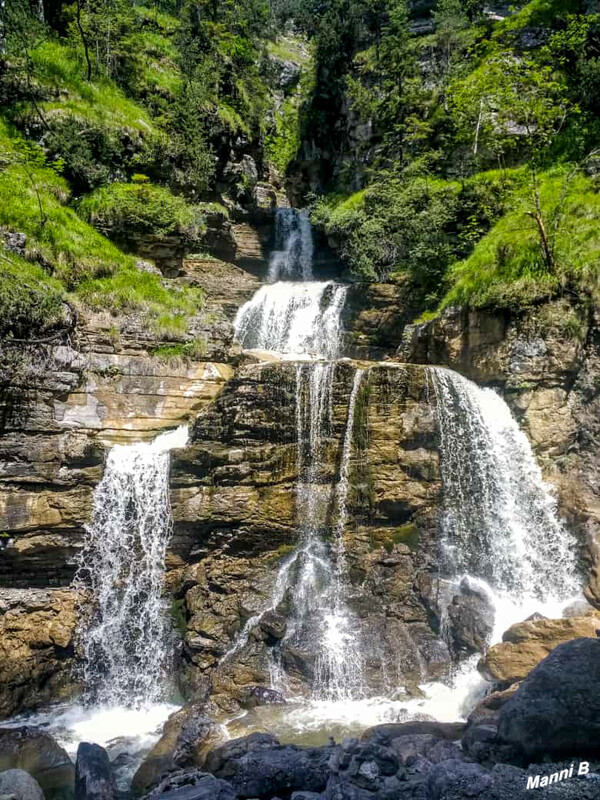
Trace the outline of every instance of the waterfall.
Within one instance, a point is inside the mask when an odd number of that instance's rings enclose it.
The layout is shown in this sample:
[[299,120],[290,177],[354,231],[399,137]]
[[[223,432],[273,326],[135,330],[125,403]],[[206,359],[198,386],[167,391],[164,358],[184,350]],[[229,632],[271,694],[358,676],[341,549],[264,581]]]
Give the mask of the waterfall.
[[346,603],[346,586],[344,534],[348,516],[346,503],[349,489],[350,461],[353,445],[356,402],[365,371],[358,368],[355,373],[349,401],[346,426],[343,440],[339,479],[336,488],[337,517],[333,539],[334,567],[329,595],[326,599],[322,643],[318,664],[317,693],[337,700],[355,698],[364,694],[362,649],[358,633],[358,626]]
[[299,211],[293,208],[280,208],[276,213],[275,248],[271,254],[269,266],[269,282],[274,283],[281,280],[290,279],[308,281],[312,280],[313,244],[312,230],[307,211],[303,210]]
[[[495,598],[496,607],[504,627],[547,604],[560,604],[575,596],[580,588],[576,564],[577,544],[557,515],[556,502],[549,487],[543,480],[528,440],[512,416],[505,401],[492,389],[483,389],[456,373],[442,368],[429,368],[435,393],[437,417],[440,435],[440,451],[443,488],[443,506],[441,522],[441,576],[453,579],[466,575],[479,580]],[[516,619],[508,619],[503,612],[509,613],[516,612]]]
[[[348,288],[332,281],[321,282],[312,280],[312,235],[307,213],[283,208],[277,215],[277,248],[272,256],[269,269],[270,284],[263,286],[239,311],[235,320],[236,337],[245,349],[270,351],[284,357],[305,359],[296,365],[297,476],[296,501],[299,541],[297,548],[281,564],[270,599],[269,611],[286,606],[287,627],[284,639],[271,651],[271,677],[273,686],[288,690],[283,661],[286,646],[313,653],[316,659],[313,692],[316,699],[347,699],[362,692],[362,662],[355,621],[345,604],[343,533],[347,516],[346,504],[356,402],[364,370],[357,370],[349,401],[347,424],[343,442],[339,480],[334,497],[324,476],[327,450],[332,431],[332,389],[335,372],[334,360],[340,356],[341,316]],[[249,619],[223,661],[247,644],[252,629],[260,620],[261,614]],[[327,517],[333,500],[337,502],[338,524],[333,531]],[[326,541],[327,530],[333,533],[333,545]],[[306,364],[306,357],[316,360]]]
[[340,318],[348,287],[330,281],[324,282],[309,281],[304,283],[292,282],[281,282],[261,287],[249,302],[239,309],[234,322],[236,337],[245,349],[270,351],[289,356],[312,356],[332,359],[338,355],[341,326]]
[[77,581],[84,589],[90,589],[95,605],[89,625],[82,633],[85,658],[85,682],[89,697],[99,705],[135,707],[160,700],[164,690],[168,627],[162,596],[165,554],[172,528],[169,494],[169,451],[187,444],[188,428],[184,426],[159,436],[153,442],[130,445],[115,445],[109,452],[103,477],[95,492],[92,523],[88,526]]

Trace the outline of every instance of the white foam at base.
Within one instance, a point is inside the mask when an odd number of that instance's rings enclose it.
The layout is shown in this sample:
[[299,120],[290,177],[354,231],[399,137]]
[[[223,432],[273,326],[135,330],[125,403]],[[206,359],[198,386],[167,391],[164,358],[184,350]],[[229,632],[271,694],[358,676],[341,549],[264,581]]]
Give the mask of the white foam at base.
[[[119,745],[119,751],[133,754],[146,751],[151,748],[161,735],[162,727],[170,715],[179,710],[180,706],[167,702],[146,705],[135,709],[116,706],[87,707],[79,704],[56,706],[40,714],[22,715],[2,723],[2,727],[18,727],[24,725],[29,725],[42,728],[48,731],[67,752],[75,760],[78,744],[83,741],[97,744],[110,749],[112,745]],[[111,752],[113,757],[119,753]]]

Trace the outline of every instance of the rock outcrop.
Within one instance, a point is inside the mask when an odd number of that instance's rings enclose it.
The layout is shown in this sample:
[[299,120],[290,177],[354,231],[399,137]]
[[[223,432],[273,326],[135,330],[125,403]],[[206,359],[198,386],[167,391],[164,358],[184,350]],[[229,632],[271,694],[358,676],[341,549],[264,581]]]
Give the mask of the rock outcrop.
[[0,728],[0,771],[17,769],[26,771],[39,783],[47,800],[72,798],[74,789],[74,766],[65,750],[47,733],[33,727]]
[[131,788],[134,794],[142,795],[152,789],[168,774],[185,768],[196,767],[203,767],[207,753],[220,743],[224,736],[223,732],[204,712],[201,707],[185,707],[171,716],[165,725],[161,736],[134,775]]
[[558,619],[537,619],[516,624],[510,627],[503,635],[503,641],[489,648],[480,663],[479,668],[487,679],[504,684],[510,684],[525,679],[532,669],[560,644],[570,640],[585,637],[596,638],[596,632],[600,627],[600,615],[592,613],[587,616]]
[[74,800],[117,800],[117,787],[111,764],[106,750],[98,745],[82,742],[78,746],[75,770],[75,785]]
[[73,640],[76,623],[76,595],[70,590],[49,591],[45,590],[0,589],[0,716],[7,716],[19,710],[32,709],[72,694],[76,688],[72,671],[74,652]]
[[11,769],[0,772],[0,797],[12,798],[14,800],[45,800],[43,792],[40,786],[34,778],[28,773],[20,769]]
[[[285,608],[277,609],[277,618],[260,618],[233,655],[219,664],[251,617],[269,609],[269,599],[282,558],[297,544],[296,504],[297,453],[295,364],[284,363],[257,363],[239,369],[215,404],[195,424],[192,444],[173,456],[173,510],[175,525],[169,561],[184,596],[187,625],[184,649],[193,685],[204,686],[210,675],[214,700],[231,711],[244,697],[244,687],[268,683],[268,651],[285,632]],[[436,499],[440,488],[435,422],[421,367],[390,365],[371,365],[357,401],[355,427],[356,448],[351,461],[351,490],[347,499],[349,524],[344,537],[350,587],[348,602],[360,620],[372,689],[382,688],[382,665],[396,664],[397,673],[388,677],[393,684],[441,672],[450,656],[432,623],[435,618],[435,591],[432,578],[435,561]],[[331,524],[331,490],[339,468],[340,448],[347,420],[348,402],[356,365],[344,362],[336,365],[333,382],[333,430],[327,434],[320,503],[322,518],[313,522],[325,532]],[[289,650],[283,653],[289,678],[300,692],[310,680],[312,653]]]
[[527,677],[516,692],[500,709],[498,724],[498,741],[516,761],[531,762],[537,756],[582,758],[588,755],[597,759],[600,755],[600,638],[580,638],[557,646]]

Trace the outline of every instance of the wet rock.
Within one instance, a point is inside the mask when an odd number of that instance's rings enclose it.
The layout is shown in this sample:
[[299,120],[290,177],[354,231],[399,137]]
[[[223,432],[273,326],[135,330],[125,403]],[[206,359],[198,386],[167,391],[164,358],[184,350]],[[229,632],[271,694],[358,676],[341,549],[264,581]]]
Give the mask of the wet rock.
[[325,788],[329,772],[328,761],[335,748],[331,747],[311,748],[300,748],[292,745],[284,746],[273,743],[273,737],[265,738],[265,734],[255,734],[227,743],[209,755],[204,766],[216,776],[229,782],[239,798],[272,797],[278,794],[288,796],[294,791],[322,792]]
[[255,686],[250,689],[248,699],[246,702],[246,707],[251,708],[267,705],[282,705],[286,704],[286,700],[282,693],[272,688],[261,686]]
[[284,616],[273,611],[269,611],[262,616],[259,623],[260,627],[267,635],[273,639],[278,640],[282,639],[285,635],[287,628],[287,621]]
[[196,770],[182,770],[163,780],[150,794],[146,795],[146,800],[196,800],[236,800],[236,795],[229,784],[207,773]]
[[371,727],[365,730],[362,735],[362,740],[372,740],[379,744],[388,744],[397,738],[408,736],[429,735],[437,739],[443,739],[451,741],[459,741],[466,727],[465,723],[458,722],[454,723],[445,723],[434,721],[410,721],[402,723],[389,723]]
[[522,680],[529,674],[531,670],[561,643],[581,637],[595,638],[597,630],[600,626],[600,615],[593,613],[586,616],[557,619],[538,619],[527,621],[513,625],[503,635],[503,641],[489,648],[478,667],[487,679],[507,684]]
[[28,773],[20,769],[10,769],[0,773],[0,797],[7,797],[16,800],[45,800],[43,792],[38,782]]
[[498,740],[505,746],[513,749],[515,762],[531,760],[537,755],[582,757],[586,754],[600,756],[600,639],[582,638],[558,645],[525,679],[517,691],[500,709],[498,725]]
[[0,770],[22,769],[30,774],[40,785],[47,800],[60,797],[72,797],[74,785],[74,766],[65,750],[48,734],[35,728],[26,726],[21,728],[0,728]]
[[132,792],[139,795],[145,793],[169,773],[188,767],[203,767],[208,752],[221,742],[224,737],[223,731],[210,717],[206,716],[202,706],[188,706],[171,715],[164,726],[162,736],[146,757],[135,774],[132,783]]
[[114,800],[117,796],[117,789],[112,767],[106,750],[99,745],[82,742],[78,746],[75,770],[75,800]]
[[464,581],[461,584],[461,594],[454,597],[448,608],[448,613],[450,621],[450,629],[455,653],[459,656],[467,656],[477,652],[484,652],[492,634],[494,623],[495,611],[489,599],[482,593],[478,592],[470,586],[468,582]]
[[489,792],[493,784],[493,780],[489,772],[478,764],[455,760],[441,762],[433,768],[428,778],[428,800],[467,800],[467,798],[479,798],[483,800],[489,796]]

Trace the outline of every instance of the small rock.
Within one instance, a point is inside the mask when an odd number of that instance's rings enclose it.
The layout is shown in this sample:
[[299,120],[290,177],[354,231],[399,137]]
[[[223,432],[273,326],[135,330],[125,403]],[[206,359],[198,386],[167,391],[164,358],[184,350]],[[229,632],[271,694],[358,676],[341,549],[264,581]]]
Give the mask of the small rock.
[[37,781],[28,773],[20,769],[10,769],[0,773],[0,797],[5,796],[9,796],[15,798],[15,800],[45,800],[43,791]]
[[493,784],[493,780],[488,771],[478,764],[470,763],[463,761],[451,760],[442,762],[434,767],[429,776],[428,781],[429,800],[465,800],[472,798],[486,798],[486,794]]
[[106,750],[99,745],[82,742],[78,746],[75,770],[75,800],[115,800],[117,793],[117,789],[111,764]]

